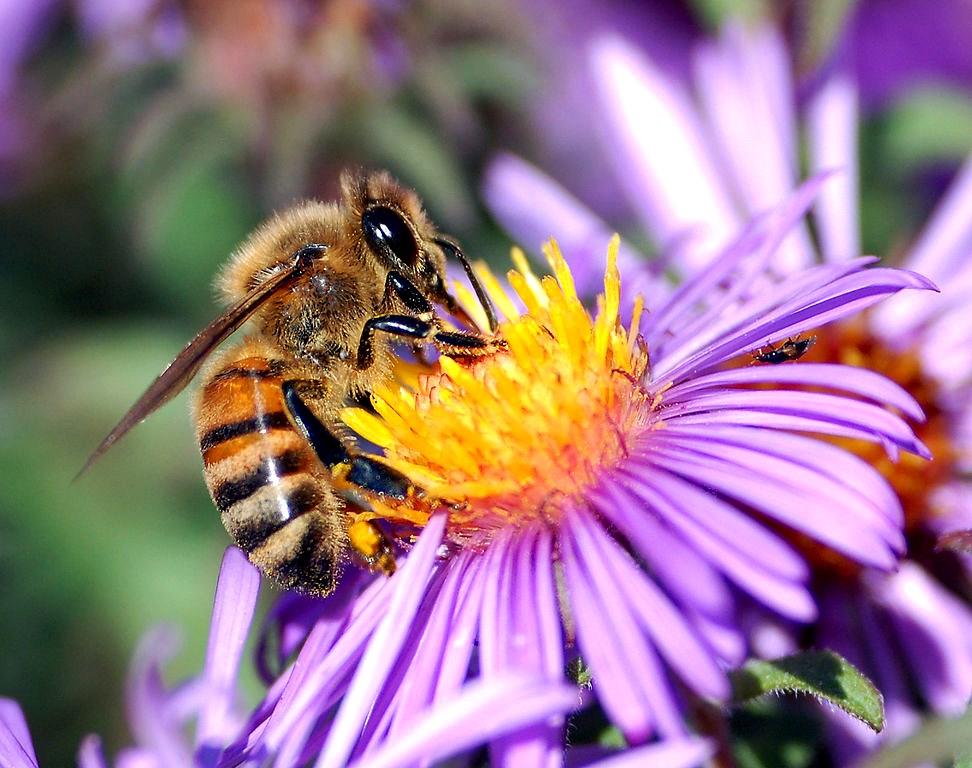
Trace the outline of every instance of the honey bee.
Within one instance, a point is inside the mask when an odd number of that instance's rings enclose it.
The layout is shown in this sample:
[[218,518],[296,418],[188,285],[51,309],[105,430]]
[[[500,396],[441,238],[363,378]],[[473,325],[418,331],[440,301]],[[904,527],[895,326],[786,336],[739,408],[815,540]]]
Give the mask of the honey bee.
[[[365,175],[342,174],[340,203],[303,202],[263,223],[240,247],[218,275],[217,286],[228,308],[183,349],[94,451],[82,472],[138,423],[181,391],[206,363],[195,402],[194,417],[207,486],[229,534],[267,576],[284,587],[323,597],[333,591],[347,550],[357,553],[372,569],[391,574],[395,564],[391,545],[376,524],[351,521],[351,507],[370,494],[403,499],[420,492],[407,478],[358,449],[339,422],[339,411],[350,399],[365,397],[379,382],[393,376],[396,340],[418,347],[429,342],[442,353],[463,357],[487,356],[500,348],[495,310],[457,242],[440,234],[424,213],[418,197],[382,171]],[[490,334],[482,333],[446,288],[446,256],[459,260],[487,316]],[[249,318],[255,321],[256,332],[206,362],[211,353]],[[448,330],[435,314],[437,304],[466,326],[465,330]]]
[[767,351],[757,351],[754,355],[754,360],[761,363],[776,364],[797,360],[804,356],[816,341],[816,336],[810,336],[803,339],[788,339],[775,348],[771,345]]

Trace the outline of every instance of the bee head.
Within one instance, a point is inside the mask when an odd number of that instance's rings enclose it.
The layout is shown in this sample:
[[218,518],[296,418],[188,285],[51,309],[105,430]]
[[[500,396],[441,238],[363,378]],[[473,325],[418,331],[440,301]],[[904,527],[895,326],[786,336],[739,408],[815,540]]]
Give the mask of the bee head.
[[386,268],[397,270],[408,276],[434,300],[445,290],[445,256],[436,242],[440,235],[425,213],[417,195],[397,182],[386,172],[375,172],[363,176],[346,174],[341,178],[345,201],[354,215],[364,245]]

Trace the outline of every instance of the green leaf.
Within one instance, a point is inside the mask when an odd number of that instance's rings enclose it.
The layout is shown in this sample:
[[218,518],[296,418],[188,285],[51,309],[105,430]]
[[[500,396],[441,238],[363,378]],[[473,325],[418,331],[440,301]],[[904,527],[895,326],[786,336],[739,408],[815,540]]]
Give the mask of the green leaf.
[[901,742],[887,747],[874,754],[855,768],[910,768],[916,764],[937,763],[951,759],[955,768],[970,768],[972,761],[968,755],[972,742],[972,709],[969,709],[962,717],[950,719],[933,718],[926,721],[913,735]]
[[802,693],[826,701],[865,723],[877,733],[884,728],[884,714],[883,697],[868,678],[841,656],[831,651],[810,651],[769,661],[751,659],[731,674],[735,702],[744,702],[772,693]]

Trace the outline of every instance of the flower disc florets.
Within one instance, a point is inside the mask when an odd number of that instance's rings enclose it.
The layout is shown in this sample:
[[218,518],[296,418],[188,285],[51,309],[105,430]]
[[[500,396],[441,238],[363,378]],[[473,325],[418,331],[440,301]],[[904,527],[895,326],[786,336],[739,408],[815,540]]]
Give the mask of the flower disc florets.
[[[392,507],[376,502],[373,515],[422,523],[434,507],[445,504],[450,510],[449,530],[453,541],[485,543],[496,530],[543,522],[556,523],[566,500],[583,498],[585,490],[628,455],[630,439],[650,426],[652,404],[640,381],[648,366],[647,350],[638,338],[639,306],[627,330],[619,318],[620,279],[616,265],[618,239],[611,242],[604,292],[593,319],[578,297],[569,270],[555,243],[545,250],[554,275],[537,279],[520,251],[513,254],[517,269],[509,272],[507,279],[527,311],[521,313],[491,274],[483,272],[492,297],[506,319],[496,331],[507,343],[507,350],[470,365],[443,356],[436,372],[418,375],[411,386],[389,387],[377,393],[372,402],[379,418],[353,408],[345,412],[345,420],[355,431],[384,448],[386,461],[412,479],[424,492],[425,497]],[[470,313],[476,307],[463,295]]]

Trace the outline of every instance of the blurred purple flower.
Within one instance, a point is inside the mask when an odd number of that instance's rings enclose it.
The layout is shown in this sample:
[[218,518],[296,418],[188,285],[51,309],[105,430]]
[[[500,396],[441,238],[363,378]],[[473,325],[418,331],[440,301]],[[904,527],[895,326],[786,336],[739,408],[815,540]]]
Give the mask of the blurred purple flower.
[[160,57],[172,57],[181,51],[186,41],[187,30],[181,9],[173,0],[78,0],[75,5],[77,20],[81,33],[88,42],[103,45],[114,63],[121,66],[137,64]]
[[[972,610],[947,585],[962,591],[963,585],[937,579],[941,563],[930,558],[928,539],[972,525],[972,487],[967,479],[972,458],[972,319],[967,310],[972,298],[972,166],[971,158],[904,263],[945,287],[942,297],[916,294],[895,299],[854,321],[824,329],[808,359],[852,362],[885,371],[915,395],[930,418],[917,432],[936,452],[936,463],[919,467],[906,459],[895,468],[870,449],[858,451],[885,472],[904,502],[911,552],[923,562],[908,562],[894,575],[844,566],[832,569],[833,556],[815,560],[815,589],[824,612],[813,642],[837,648],[875,679],[887,698],[890,737],[898,737],[913,725],[922,704],[948,713],[963,709],[972,691]],[[721,38],[699,45],[692,91],[667,76],[625,41],[614,37],[596,42],[589,57],[619,165],[650,232],[662,243],[690,238],[679,265],[683,274],[720,269],[711,252],[735,233],[746,216],[760,211],[796,185],[798,113],[784,42],[772,29],[729,26]],[[835,67],[808,101],[805,119],[811,170],[840,169],[823,187],[814,212],[820,254],[802,228],[793,233],[769,266],[783,275],[820,261],[835,270],[854,262],[860,248],[856,169],[858,90],[849,70]],[[537,189],[533,200],[563,200],[564,193],[538,172],[517,160],[501,156],[487,178],[486,197],[514,235],[531,237],[561,210],[540,205],[529,210],[536,218],[509,215],[503,196],[523,187],[525,178]],[[568,249],[585,259],[584,238],[606,226],[573,200],[575,231],[568,232]],[[837,717],[845,736],[836,743],[842,763],[875,737]],[[786,366],[796,376],[813,363]]]
[[965,0],[861,0],[853,10],[846,34],[846,44],[853,57],[854,71],[865,105],[871,107],[883,106],[909,88],[917,86],[944,83],[960,88],[967,94],[972,95],[972,48],[968,33],[972,26],[972,4]]
[[[258,595],[260,576],[237,548],[227,549],[217,587],[205,667],[199,677],[170,690],[162,683],[162,667],[176,649],[172,632],[156,631],[145,638],[134,663],[128,691],[128,712],[135,745],[117,755],[117,766],[139,766],[211,768],[215,766],[262,765],[276,753],[261,740],[261,734],[273,722],[272,713],[291,676],[301,676],[301,670],[291,667],[270,689],[264,701],[248,716],[241,708],[237,683],[239,667]],[[414,712],[408,731],[393,740],[377,740],[367,758],[353,763],[361,768],[390,768],[414,765],[419,760],[431,762],[470,749],[486,740],[569,711],[579,703],[577,689],[512,674],[494,680],[470,684],[437,708]],[[7,766],[37,766],[22,714],[12,701],[0,702],[0,764]],[[80,768],[104,768],[109,765],[95,736],[87,738],[78,753]],[[331,753],[340,733],[318,729],[313,747],[303,751],[300,765],[312,760],[317,752]],[[684,768],[697,764],[708,753],[704,741],[667,745],[672,751],[681,747]],[[347,621],[340,600],[333,612],[325,605],[318,626],[340,626],[333,620]],[[296,748],[285,737],[276,765],[290,765],[283,754]],[[260,743],[259,755],[242,756],[242,746]],[[347,670],[355,682],[369,673],[364,664],[358,672]],[[412,554],[418,559],[429,556],[420,544]],[[369,692],[352,681],[352,689],[367,696]],[[403,571],[402,586],[408,587],[408,565]],[[341,638],[333,634],[330,639],[340,644]]]

